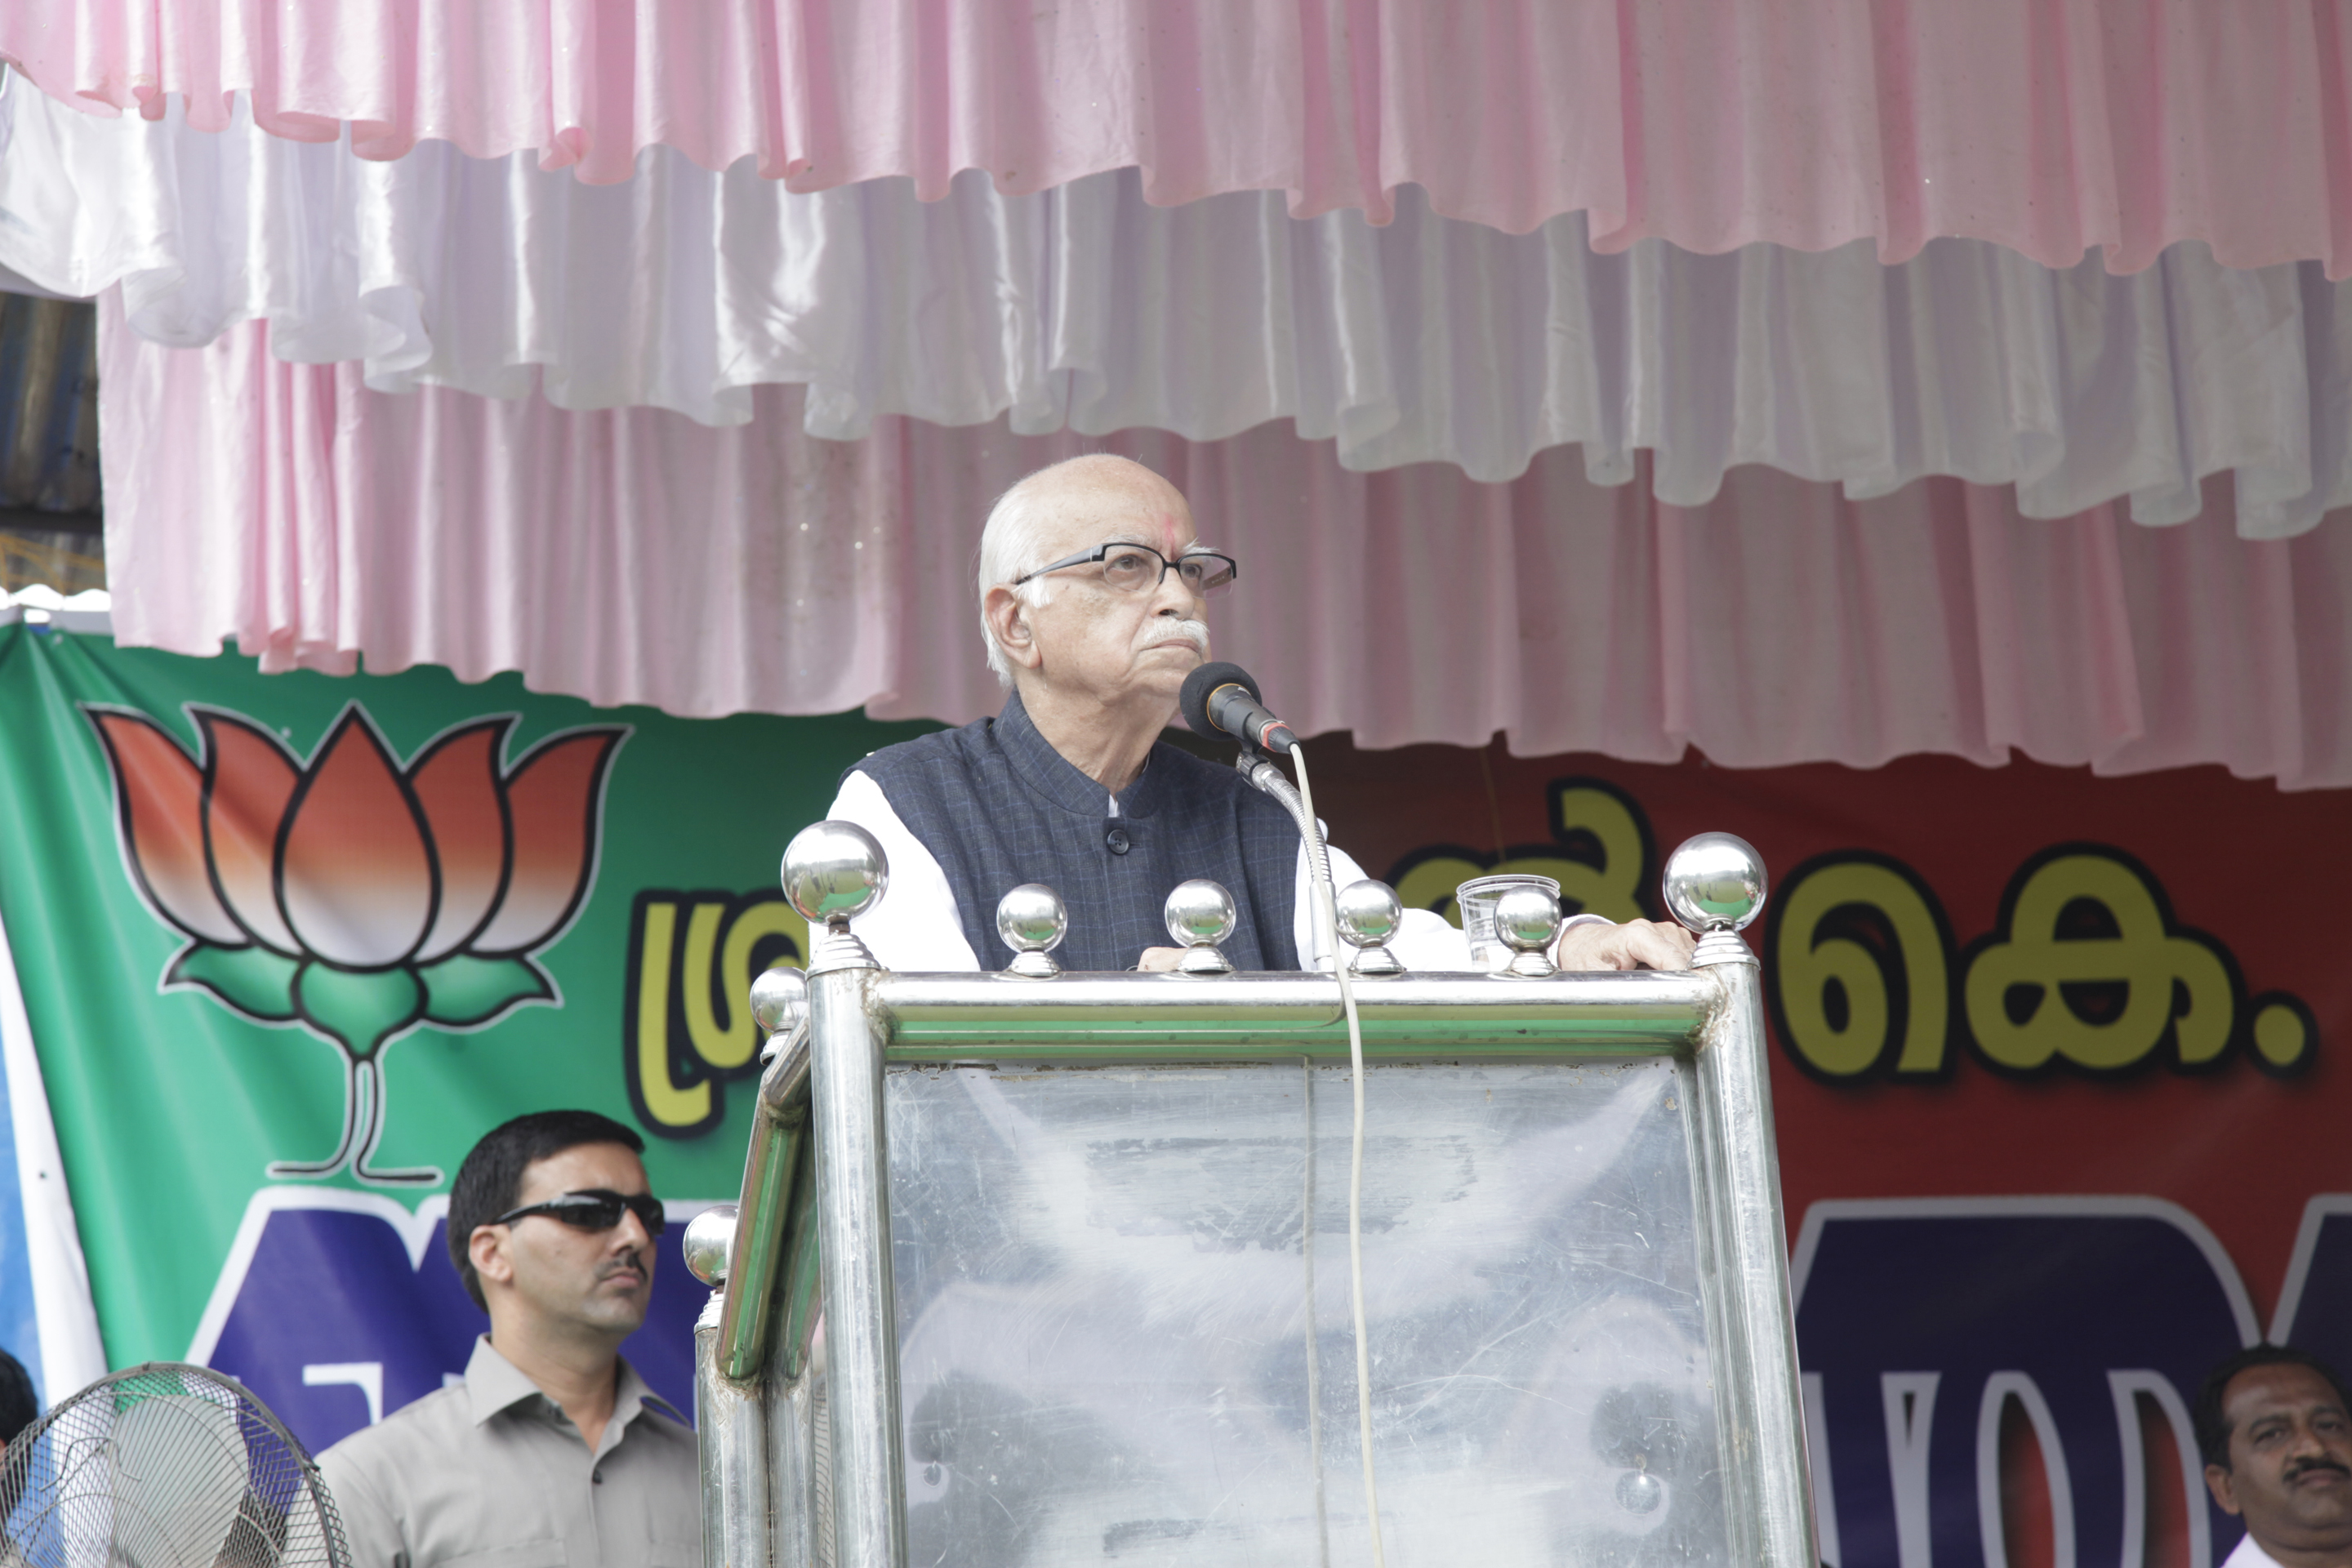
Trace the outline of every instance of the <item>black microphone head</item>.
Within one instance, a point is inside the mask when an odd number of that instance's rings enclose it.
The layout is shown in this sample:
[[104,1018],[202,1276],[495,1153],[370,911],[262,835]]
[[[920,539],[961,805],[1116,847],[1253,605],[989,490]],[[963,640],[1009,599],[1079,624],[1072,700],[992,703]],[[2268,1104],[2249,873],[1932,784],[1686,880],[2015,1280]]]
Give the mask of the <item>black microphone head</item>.
[[1184,679],[1181,693],[1181,710],[1190,729],[1205,739],[1239,740],[1217,725],[1209,715],[1208,704],[1211,694],[1222,686],[1237,685],[1246,689],[1254,700],[1263,700],[1255,681],[1240,667],[1228,661],[1200,665]]

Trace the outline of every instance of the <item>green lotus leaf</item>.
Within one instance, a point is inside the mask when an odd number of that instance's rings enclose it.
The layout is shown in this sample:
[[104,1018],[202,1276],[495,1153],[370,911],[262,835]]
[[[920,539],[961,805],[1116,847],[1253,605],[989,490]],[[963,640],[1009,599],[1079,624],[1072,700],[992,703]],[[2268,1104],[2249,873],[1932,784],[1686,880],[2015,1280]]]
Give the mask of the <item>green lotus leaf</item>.
[[356,1058],[366,1058],[389,1037],[419,1019],[425,994],[415,974],[404,967],[377,971],[345,971],[320,962],[306,962],[296,977],[294,992],[304,1023],[342,1044]]
[[197,985],[235,1011],[261,1021],[280,1022],[293,1020],[299,1013],[292,994],[298,963],[258,946],[230,948],[196,942],[178,954],[166,972],[165,984]]
[[543,973],[529,961],[518,958],[485,958],[460,952],[418,971],[426,994],[424,1016],[428,1022],[446,1026],[467,1026],[485,1023],[523,1000],[552,1000],[553,990]]

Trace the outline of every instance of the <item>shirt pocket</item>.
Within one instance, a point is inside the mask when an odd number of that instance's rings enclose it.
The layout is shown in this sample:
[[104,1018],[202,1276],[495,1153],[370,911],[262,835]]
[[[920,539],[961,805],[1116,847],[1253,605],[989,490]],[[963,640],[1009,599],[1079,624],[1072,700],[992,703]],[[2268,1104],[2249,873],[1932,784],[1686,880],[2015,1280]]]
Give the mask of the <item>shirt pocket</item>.
[[509,1543],[440,1557],[431,1563],[418,1562],[415,1568],[569,1568],[569,1553],[563,1542],[556,1538]]

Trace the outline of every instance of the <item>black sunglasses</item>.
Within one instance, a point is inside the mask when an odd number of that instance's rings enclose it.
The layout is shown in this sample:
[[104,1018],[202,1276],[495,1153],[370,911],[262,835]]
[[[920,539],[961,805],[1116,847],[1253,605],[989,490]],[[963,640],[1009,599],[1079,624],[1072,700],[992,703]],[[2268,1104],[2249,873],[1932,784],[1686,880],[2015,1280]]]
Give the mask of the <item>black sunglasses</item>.
[[504,1225],[534,1215],[549,1215],[574,1228],[591,1232],[612,1229],[620,1224],[625,1211],[636,1215],[649,1237],[657,1237],[663,1234],[667,1224],[662,1203],[650,1194],[623,1194],[608,1189],[590,1189],[568,1193],[551,1200],[514,1209],[488,1223]]

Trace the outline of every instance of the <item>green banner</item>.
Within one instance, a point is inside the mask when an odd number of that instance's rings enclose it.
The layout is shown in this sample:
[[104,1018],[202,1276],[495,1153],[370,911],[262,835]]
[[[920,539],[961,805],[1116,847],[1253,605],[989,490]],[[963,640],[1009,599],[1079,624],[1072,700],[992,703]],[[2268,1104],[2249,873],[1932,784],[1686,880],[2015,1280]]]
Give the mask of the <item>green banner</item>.
[[[824,810],[842,768],[916,729],[847,719],[694,721],[530,695],[510,677],[471,687],[428,668],[388,678],[261,677],[250,661],[119,651],[104,639],[0,627],[0,895],[114,1363],[185,1355],[236,1373],[312,1444],[331,1441],[462,1370],[481,1321],[443,1255],[446,1174],[484,1129],[527,1108],[591,1106],[644,1129],[655,1187],[679,1210],[736,1193],[758,1043],[740,1004],[752,973],[806,942],[774,881],[783,842]],[[2352,1364],[2352,1194],[2341,1155],[2352,989],[2336,930],[2281,894],[2352,879],[2344,791],[2290,794],[2206,766],[2109,779],[2083,769],[1913,755],[1866,772],[1818,764],[1756,771],[1422,747],[1373,754],[1316,738],[1318,799],[1340,845],[1413,905],[1445,911],[1461,879],[1503,868],[1555,877],[1570,904],[1624,918],[1654,908],[1661,860],[1691,833],[1725,828],[1753,842],[1772,871],[1773,901],[1750,929],[1773,1018],[1773,1095],[1806,1370],[1823,1378],[1814,1435],[1837,1480],[1820,1510],[1851,1537],[1888,1535],[1884,1378],[1942,1375],[1935,1507],[1974,1517],[1980,1398],[1997,1375],[2032,1377],[2074,1468],[2074,1517],[2112,1532],[2124,1511],[2116,1457],[2116,1373],[2186,1406],[2204,1369],[2258,1332]],[[625,1352],[665,1394],[690,1398],[690,1321],[704,1297],[665,1239],[648,1323]],[[2149,1539],[2220,1563],[2235,1527],[2189,1490],[2150,1510]]]
[[[264,676],[245,658],[189,658],[17,625],[0,635],[0,895],[68,1175],[110,1361],[117,1364],[272,1343],[295,1331],[257,1312],[266,1274],[322,1310],[383,1317],[379,1281],[327,1230],[279,1237],[289,1215],[340,1223],[353,1215],[409,1259],[414,1289],[446,1305],[436,1232],[449,1175],[485,1130],[526,1110],[586,1106],[644,1128],[655,1190],[676,1201],[732,1197],[748,1131],[758,1037],[742,996],[758,968],[801,957],[806,929],[775,890],[782,844],[825,808],[840,771],[867,752],[924,728],[841,718],[688,720],[533,694],[509,675],[470,686],[435,668],[385,677]],[[306,1436],[328,1439],[450,1371],[367,1346],[317,1354],[265,1380],[308,1414]],[[321,1367],[380,1364],[375,1393],[316,1382]],[[471,1334],[461,1299],[442,1342]]]

